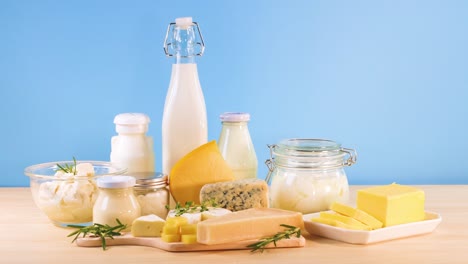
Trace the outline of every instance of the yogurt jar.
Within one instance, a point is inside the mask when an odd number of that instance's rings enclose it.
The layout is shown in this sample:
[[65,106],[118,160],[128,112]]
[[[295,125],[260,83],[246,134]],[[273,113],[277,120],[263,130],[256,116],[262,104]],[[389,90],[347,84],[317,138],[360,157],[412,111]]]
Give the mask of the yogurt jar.
[[133,220],[141,216],[141,208],[134,194],[133,188],[136,181],[134,177],[130,176],[105,176],[97,180],[97,185],[99,188],[99,194],[93,208],[93,223],[106,224],[113,226],[117,224],[116,219],[119,219],[120,223],[128,225],[124,231],[130,231]]
[[341,147],[339,143],[330,140],[320,139],[285,139],[274,145],[269,145],[271,158],[265,162],[269,168],[269,173],[266,179],[267,183],[271,181],[270,192],[270,203],[271,207],[300,212],[304,214],[328,210],[330,205],[334,202],[344,202],[348,200],[349,196],[349,187],[347,177],[343,167],[353,165],[356,161],[357,154],[355,150]]

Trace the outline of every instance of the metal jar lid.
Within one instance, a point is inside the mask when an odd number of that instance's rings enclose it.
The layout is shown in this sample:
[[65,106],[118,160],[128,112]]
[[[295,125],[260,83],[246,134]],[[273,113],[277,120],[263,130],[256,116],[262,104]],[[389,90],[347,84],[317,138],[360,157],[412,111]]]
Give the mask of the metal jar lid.
[[154,173],[154,174],[147,175],[149,174],[141,175],[134,175],[136,179],[136,183],[134,187],[134,189],[141,190],[149,189],[162,188],[167,186],[168,184],[168,176],[162,173]]

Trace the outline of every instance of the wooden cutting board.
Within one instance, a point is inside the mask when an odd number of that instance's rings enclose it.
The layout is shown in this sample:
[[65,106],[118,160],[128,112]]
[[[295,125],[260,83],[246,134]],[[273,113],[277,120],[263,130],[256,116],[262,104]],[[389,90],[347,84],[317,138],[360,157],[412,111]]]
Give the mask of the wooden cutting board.
[[[153,247],[161,249],[166,251],[173,252],[201,251],[220,250],[231,250],[250,249],[246,246],[256,242],[259,240],[248,240],[216,245],[192,244],[184,244],[180,242],[168,243],[162,241],[160,237],[134,237],[129,233],[121,236],[117,236],[112,239],[106,239],[107,246],[128,245],[135,245]],[[301,247],[305,247],[305,240],[302,236],[299,238],[295,237],[288,239],[279,240],[276,244],[276,246],[272,243],[265,248],[282,248]],[[86,237],[84,238],[78,238],[76,241],[77,245],[83,247],[101,247],[101,242],[100,238],[92,237]]]

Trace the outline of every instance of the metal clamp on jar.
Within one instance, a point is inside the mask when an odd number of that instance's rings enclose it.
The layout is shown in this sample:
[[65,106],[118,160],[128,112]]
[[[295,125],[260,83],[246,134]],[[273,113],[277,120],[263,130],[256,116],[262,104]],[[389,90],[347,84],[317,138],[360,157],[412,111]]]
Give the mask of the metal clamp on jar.
[[156,173],[150,177],[146,176],[145,178],[137,178],[136,183],[134,187],[134,191],[138,201],[141,207],[141,214],[144,215],[154,214],[164,219],[166,218],[168,211],[166,207],[169,203],[168,177],[165,175],[160,173]]
[[344,202],[348,200],[349,196],[349,187],[347,177],[343,167],[353,165],[356,161],[357,154],[355,150],[341,147],[341,144],[330,140],[318,139],[285,139],[274,145],[269,145],[271,158],[265,162],[269,169],[266,181],[271,184],[270,189],[270,203],[271,207],[301,212],[305,214],[326,210],[328,210],[330,205],[335,201]]

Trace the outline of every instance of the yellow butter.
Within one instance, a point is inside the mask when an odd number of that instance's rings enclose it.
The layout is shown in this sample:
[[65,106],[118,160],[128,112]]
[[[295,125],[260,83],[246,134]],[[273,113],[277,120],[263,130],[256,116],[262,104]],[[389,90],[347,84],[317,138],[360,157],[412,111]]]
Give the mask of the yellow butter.
[[346,229],[355,230],[369,230],[367,229],[363,229],[362,226],[354,225],[350,225],[342,222],[335,219],[318,217],[316,218],[312,218],[311,221],[337,227]]
[[285,227],[279,225],[284,224],[299,227],[303,229],[304,225],[301,213],[271,208],[254,208],[235,212],[214,218],[209,219],[198,223],[197,240],[200,243],[209,245],[226,243],[251,239],[258,239],[264,237],[275,235],[277,232],[284,231]]
[[334,202],[331,206],[330,208],[331,210],[343,215],[348,216],[355,219],[364,224],[371,227],[371,229],[377,229],[382,227],[383,223],[371,215],[361,210],[345,205],[340,203]]
[[414,187],[396,184],[391,184],[389,185],[373,187],[360,190],[357,193],[357,208],[373,216],[383,223],[383,227],[425,220],[425,215],[424,205],[425,201],[425,195],[423,191]]
[[353,229],[362,230],[370,230],[373,229],[369,226],[355,219],[348,216],[342,215],[336,213],[326,212],[321,212],[320,214],[320,218],[333,220],[341,222],[345,224]]
[[131,229],[131,232],[134,237],[160,237],[164,226],[165,225],[165,221],[159,217],[153,214],[151,215],[141,216],[133,221]]

